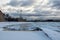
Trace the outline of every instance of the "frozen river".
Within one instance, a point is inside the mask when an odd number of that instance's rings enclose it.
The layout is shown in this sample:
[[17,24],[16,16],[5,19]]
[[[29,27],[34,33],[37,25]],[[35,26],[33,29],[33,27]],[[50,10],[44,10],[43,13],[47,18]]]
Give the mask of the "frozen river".
[[8,25],[13,25],[17,24],[15,25],[20,24],[27,24],[28,25],[29,24],[31,26],[37,26],[41,27],[45,27],[49,26],[47,27],[54,26],[55,27],[60,26],[60,22],[0,22],[0,27],[2,27]]
[[[60,22],[0,22],[0,40],[60,40]],[[38,27],[42,29],[44,31],[2,31],[1,27],[4,27],[8,25],[10,26],[11,25],[18,25],[15,27],[19,26],[23,25],[21,24],[25,25],[23,24],[29,25],[29,27]],[[21,25],[19,25],[20,23]]]
[[18,26],[24,25],[24,26],[28,25],[30,27],[36,27],[45,28],[57,31],[60,31],[60,22],[0,22],[0,27],[4,27],[8,25],[8,26],[13,25],[17,27]]

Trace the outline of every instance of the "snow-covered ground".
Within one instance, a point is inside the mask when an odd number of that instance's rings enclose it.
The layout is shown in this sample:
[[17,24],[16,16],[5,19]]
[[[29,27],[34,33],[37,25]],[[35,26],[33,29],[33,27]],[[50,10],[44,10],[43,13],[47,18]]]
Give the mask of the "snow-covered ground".
[[49,36],[50,39],[51,37],[51,40],[60,40],[60,32],[57,32],[49,29],[43,28],[42,28],[45,33]]
[[[0,22],[0,40],[60,40],[60,22]],[[19,24],[26,24],[30,26],[28,27],[38,27],[42,29],[44,31],[1,31],[3,30],[2,27],[4,27],[8,25],[18,25]]]

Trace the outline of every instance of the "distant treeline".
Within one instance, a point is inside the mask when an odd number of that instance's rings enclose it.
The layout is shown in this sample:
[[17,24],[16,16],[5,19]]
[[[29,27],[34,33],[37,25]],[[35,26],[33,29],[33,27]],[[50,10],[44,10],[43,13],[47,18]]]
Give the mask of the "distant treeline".
[[60,20],[55,20],[51,19],[43,20],[31,20],[23,19],[23,17],[19,18],[14,18],[10,16],[8,15],[10,14],[6,14],[5,17],[6,22],[7,21],[11,21],[20,22],[60,22]]
[[14,18],[10,16],[8,15],[10,14],[5,14],[5,20],[8,21],[15,21],[13,22],[17,21],[16,22],[22,21],[20,22],[26,21],[28,20],[21,18],[23,17],[19,18]]

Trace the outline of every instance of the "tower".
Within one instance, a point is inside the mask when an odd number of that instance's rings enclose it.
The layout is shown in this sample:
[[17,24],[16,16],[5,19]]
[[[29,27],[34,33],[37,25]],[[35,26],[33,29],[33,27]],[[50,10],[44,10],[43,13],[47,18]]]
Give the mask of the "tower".
[[23,19],[22,15],[22,11],[21,9],[19,13],[20,13],[18,20],[18,22],[25,22],[26,20],[27,19]]

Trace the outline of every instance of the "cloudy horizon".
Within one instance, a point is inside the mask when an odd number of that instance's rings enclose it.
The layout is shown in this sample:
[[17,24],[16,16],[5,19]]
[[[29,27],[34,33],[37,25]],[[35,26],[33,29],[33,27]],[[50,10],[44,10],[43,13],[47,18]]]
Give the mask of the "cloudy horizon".
[[[46,15],[43,18],[49,18],[48,16],[58,16],[57,18],[59,19],[60,18],[60,0],[0,0],[0,10],[2,10],[3,13],[9,13],[9,14],[16,13],[16,14],[23,14],[23,15],[40,15],[41,16],[42,15],[43,16],[43,15]],[[37,17],[35,17],[35,16],[33,17],[34,18],[34,17],[37,18]],[[46,16],[47,16],[47,17]],[[53,17],[54,18],[54,17]]]

